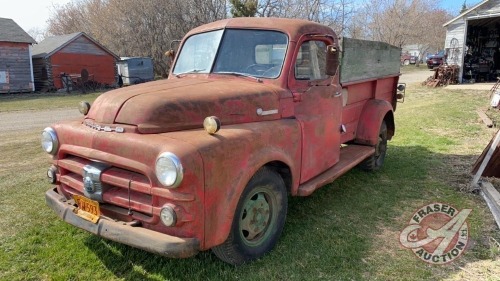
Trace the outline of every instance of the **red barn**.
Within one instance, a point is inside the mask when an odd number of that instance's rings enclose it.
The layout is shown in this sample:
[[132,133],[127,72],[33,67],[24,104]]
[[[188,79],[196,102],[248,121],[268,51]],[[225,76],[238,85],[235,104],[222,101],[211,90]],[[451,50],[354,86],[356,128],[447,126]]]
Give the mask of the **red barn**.
[[86,34],[81,32],[65,35],[49,37],[33,47],[33,55],[32,55],[35,80],[35,87],[37,91],[44,91],[64,88],[63,78],[69,76],[75,79],[80,76],[83,69],[87,70],[90,79],[101,84],[108,85],[113,85],[116,81],[116,61],[120,58]]

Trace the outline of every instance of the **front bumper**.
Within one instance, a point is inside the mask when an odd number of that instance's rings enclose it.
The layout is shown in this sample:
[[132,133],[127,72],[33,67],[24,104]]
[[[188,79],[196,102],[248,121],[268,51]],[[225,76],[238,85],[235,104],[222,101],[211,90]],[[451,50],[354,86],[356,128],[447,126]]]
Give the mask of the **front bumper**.
[[62,195],[58,194],[55,188],[47,191],[45,196],[47,205],[53,209],[59,217],[68,223],[102,237],[117,242],[147,251],[168,257],[175,258],[184,258],[192,256],[199,252],[199,240],[195,238],[181,238],[154,231],[141,227],[135,227],[122,222],[114,221],[101,217],[96,224],[81,218],[73,212],[75,208],[73,200],[66,200]]

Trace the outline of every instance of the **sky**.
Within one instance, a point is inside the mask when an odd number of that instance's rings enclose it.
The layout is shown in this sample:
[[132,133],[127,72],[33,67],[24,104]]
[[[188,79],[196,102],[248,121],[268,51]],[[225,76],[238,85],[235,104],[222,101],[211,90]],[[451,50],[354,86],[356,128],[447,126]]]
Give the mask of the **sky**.
[[69,0],[1,0],[2,4],[0,10],[0,18],[8,18],[12,19],[27,32],[33,28],[45,29],[47,26],[46,22],[51,14],[52,8],[55,5],[63,5],[71,1]]
[[[47,26],[46,22],[53,11],[53,7],[58,5],[60,6],[72,1],[70,0],[0,0],[3,2],[0,11],[0,18],[11,18],[26,31],[28,32],[32,29],[44,30]],[[455,16],[461,8],[464,0],[441,0],[439,3],[439,7],[447,10]],[[482,1],[480,0],[466,0],[467,7],[471,7]],[[363,0],[354,0],[358,2]]]
[[[461,9],[464,2],[464,0],[441,0],[440,7],[448,11],[453,15],[456,16]],[[466,4],[468,8],[470,8],[483,1],[481,0],[466,0]]]

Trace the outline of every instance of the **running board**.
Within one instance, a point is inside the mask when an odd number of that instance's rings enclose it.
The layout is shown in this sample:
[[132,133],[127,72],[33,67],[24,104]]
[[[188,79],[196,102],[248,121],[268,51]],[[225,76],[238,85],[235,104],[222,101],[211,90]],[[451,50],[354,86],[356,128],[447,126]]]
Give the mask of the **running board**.
[[375,153],[375,148],[370,146],[354,145],[349,145],[340,149],[340,158],[339,162],[332,167],[321,174],[306,182],[302,184],[298,187],[298,196],[308,196],[314,192],[317,189],[323,186],[332,182],[339,177],[347,172],[367,158]]

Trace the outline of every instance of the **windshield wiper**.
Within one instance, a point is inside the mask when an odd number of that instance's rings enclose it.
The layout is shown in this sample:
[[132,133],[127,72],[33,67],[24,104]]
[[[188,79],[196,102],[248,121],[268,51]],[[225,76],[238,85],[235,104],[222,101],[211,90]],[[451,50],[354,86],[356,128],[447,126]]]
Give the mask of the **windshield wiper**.
[[258,77],[256,77],[246,73],[236,72],[226,72],[222,71],[224,72],[214,72],[214,74],[223,74],[239,76],[252,78],[258,81],[258,82],[262,82],[262,80]]
[[198,73],[205,70],[206,69],[191,69],[191,70],[176,74],[175,75],[178,79],[181,75],[193,73]]

